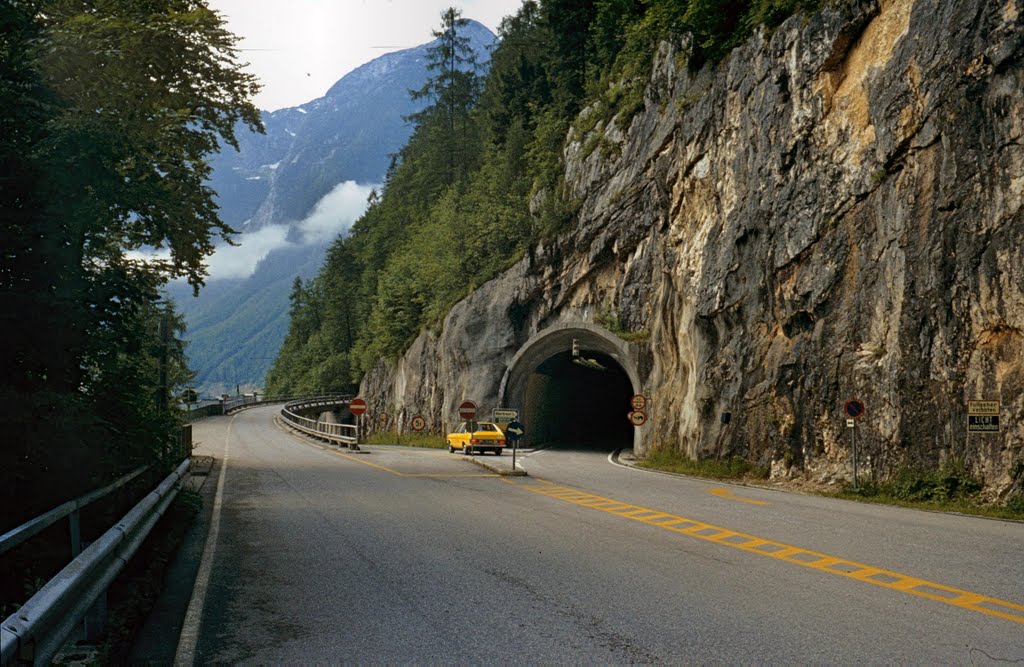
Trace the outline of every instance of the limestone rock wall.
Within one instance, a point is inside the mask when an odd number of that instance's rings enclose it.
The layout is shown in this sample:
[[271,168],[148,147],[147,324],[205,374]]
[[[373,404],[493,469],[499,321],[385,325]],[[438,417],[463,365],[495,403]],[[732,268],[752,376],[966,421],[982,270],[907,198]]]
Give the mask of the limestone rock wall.
[[[790,20],[772,33],[761,32],[714,69],[690,70],[686,42],[660,46],[640,113],[597,125],[598,136],[569,136],[566,183],[582,204],[574,230],[555,241],[537,246],[519,264],[454,307],[440,333],[425,332],[396,365],[382,365],[363,382],[382,413],[413,404],[439,427],[463,397],[495,401],[503,371],[520,346],[537,331],[564,321],[591,321],[611,306],[629,329],[648,331],[650,365],[643,382],[655,405],[641,447],[674,446],[692,455],[739,454],[772,466],[775,474],[805,474],[822,481],[848,476],[849,442],[840,408],[853,395],[868,405],[857,435],[874,471],[883,475],[900,465],[962,455],[997,493],[1010,488],[1010,468],[1024,457],[1024,12],[1016,0],[865,0]],[[1001,399],[1003,432],[967,437],[966,400]],[[731,424],[721,427],[719,414],[732,412]]]

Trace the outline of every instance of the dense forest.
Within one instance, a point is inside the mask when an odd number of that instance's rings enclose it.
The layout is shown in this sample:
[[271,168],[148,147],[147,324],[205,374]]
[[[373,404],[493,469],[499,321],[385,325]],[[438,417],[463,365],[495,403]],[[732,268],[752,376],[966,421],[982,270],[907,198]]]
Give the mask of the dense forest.
[[573,221],[575,203],[564,196],[562,150],[572,123],[592,125],[617,115],[623,123],[640,108],[655,48],[662,39],[693,39],[688,67],[711,66],[759,26],[773,27],[795,12],[815,9],[823,0],[526,0],[518,13],[503,20],[487,76],[479,76],[459,30],[465,21],[456,9],[444,11],[429,60],[430,82],[412,95],[426,98],[431,105],[411,119],[417,126],[408,144],[395,156],[382,191],[373,195],[368,209],[347,237],[336,239],[317,277],[305,284],[297,278],[291,292],[290,331],[265,384],[269,393],[287,393],[351,390],[378,359],[396,357],[424,327],[438,327],[453,304],[518,260],[532,243],[558,233]]
[[[220,221],[210,188],[207,158],[224,142],[234,145],[238,122],[259,130],[258,110],[249,102],[259,88],[236,60],[235,37],[224,29],[221,18],[198,0],[1,0],[0,7],[0,243],[0,313],[3,317],[0,374],[3,443],[0,456],[3,521],[0,532],[143,463],[159,474],[180,457],[180,393],[190,378],[179,340],[184,325],[172,306],[160,299],[160,287],[172,278],[183,278],[199,289],[215,239],[233,231]],[[157,250],[159,259],[143,259],[148,250]]]

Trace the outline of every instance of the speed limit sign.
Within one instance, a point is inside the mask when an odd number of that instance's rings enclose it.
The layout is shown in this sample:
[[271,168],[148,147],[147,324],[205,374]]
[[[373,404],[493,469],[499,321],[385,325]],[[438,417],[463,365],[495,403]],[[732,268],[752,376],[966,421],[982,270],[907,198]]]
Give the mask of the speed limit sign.
[[412,418],[411,423],[411,429],[417,433],[423,431],[426,426],[426,422],[424,417],[420,415],[417,415]]

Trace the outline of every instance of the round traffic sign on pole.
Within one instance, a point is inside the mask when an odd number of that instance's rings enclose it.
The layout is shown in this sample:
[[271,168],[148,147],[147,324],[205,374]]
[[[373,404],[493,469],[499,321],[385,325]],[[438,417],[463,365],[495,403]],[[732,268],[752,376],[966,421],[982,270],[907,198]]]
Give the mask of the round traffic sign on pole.
[[367,405],[364,399],[360,398],[353,398],[349,405],[350,412],[355,416],[361,416],[367,411]]
[[477,406],[472,400],[464,400],[458,407],[458,413],[460,418],[464,420],[471,420],[476,416],[477,410]]
[[645,410],[647,403],[647,399],[644,395],[640,394],[635,394],[630,400],[630,404],[634,411],[638,411],[642,412]]
[[636,427],[642,426],[646,422],[647,418],[646,413],[639,410],[628,413],[628,418],[631,423]]
[[856,419],[860,419],[864,414],[866,409],[863,402],[855,398],[853,398],[845,402],[843,409],[844,413],[849,417]]
[[418,433],[422,431],[426,427],[426,423],[425,418],[420,415],[417,415],[412,418],[411,422],[411,426],[412,430]]

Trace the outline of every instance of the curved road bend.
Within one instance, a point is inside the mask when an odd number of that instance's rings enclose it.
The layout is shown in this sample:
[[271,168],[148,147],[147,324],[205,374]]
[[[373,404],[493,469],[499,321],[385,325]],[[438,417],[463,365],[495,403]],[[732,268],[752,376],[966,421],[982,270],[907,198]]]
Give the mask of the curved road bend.
[[271,422],[277,408],[267,407],[205,422],[200,452],[227,458],[221,491],[178,655],[179,663],[490,662],[985,662],[1024,660],[1024,524],[873,506],[654,474],[610,465],[604,453],[545,450],[524,458],[531,477],[501,479],[445,451],[370,446],[364,454],[331,451],[280,430]]

